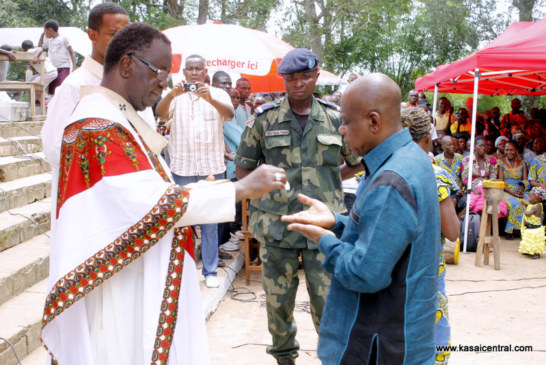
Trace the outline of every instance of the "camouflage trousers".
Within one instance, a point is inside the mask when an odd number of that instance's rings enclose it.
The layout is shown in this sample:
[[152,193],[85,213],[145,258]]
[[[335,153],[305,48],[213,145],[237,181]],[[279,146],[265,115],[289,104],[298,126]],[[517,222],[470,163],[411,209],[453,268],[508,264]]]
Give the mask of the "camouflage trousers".
[[298,273],[299,258],[301,254],[303,269],[305,273],[307,289],[310,299],[311,314],[315,328],[318,334],[320,322],[330,283],[330,276],[323,268],[321,262],[325,256],[317,250],[301,249],[291,249],[275,247],[261,243],[260,248],[260,257],[262,261],[262,282],[266,297],[266,307],[268,319],[268,329],[272,336],[272,346],[268,346],[267,353],[277,358],[294,358],[298,356],[299,345],[295,338],[297,329],[293,314],[295,306],[295,301],[299,280]]

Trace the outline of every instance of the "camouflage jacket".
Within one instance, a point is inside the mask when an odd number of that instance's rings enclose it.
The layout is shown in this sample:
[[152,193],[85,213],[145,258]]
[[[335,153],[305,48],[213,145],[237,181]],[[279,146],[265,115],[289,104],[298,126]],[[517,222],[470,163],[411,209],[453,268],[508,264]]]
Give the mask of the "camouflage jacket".
[[248,169],[254,169],[262,162],[280,167],[285,170],[290,186],[290,191],[276,190],[252,201],[250,212],[249,227],[254,236],[261,242],[283,248],[317,248],[317,244],[304,238],[300,233],[286,230],[286,223],[280,221],[280,216],[301,211],[305,208],[297,199],[298,192],[325,202],[333,211],[341,213],[345,211],[338,157],[342,156],[348,165],[355,167],[362,159],[353,156],[343,142],[343,137],[337,132],[341,122],[340,114],[334,106],[318,99],[314,99],[308,119],[303,132],[299,123],[290,108],[289,100],[285,97],[280,101],[263,105],[257,115],[253,126],[245,127],[235,160],[235,165]]

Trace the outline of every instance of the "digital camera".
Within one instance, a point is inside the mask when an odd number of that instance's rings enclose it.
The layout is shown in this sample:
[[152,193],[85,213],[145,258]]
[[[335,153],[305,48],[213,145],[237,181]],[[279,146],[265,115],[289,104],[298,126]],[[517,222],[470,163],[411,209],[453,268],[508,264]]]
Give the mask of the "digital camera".
[[195,83],[186,83],[188,84],[184,84],[184,91],[195,92],[198,88],[199,85]]

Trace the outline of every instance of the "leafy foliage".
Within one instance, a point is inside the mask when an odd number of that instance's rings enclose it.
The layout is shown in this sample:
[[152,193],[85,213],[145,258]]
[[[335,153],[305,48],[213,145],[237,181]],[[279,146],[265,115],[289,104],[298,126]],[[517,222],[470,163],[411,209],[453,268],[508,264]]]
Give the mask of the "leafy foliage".
[[280,2],[279,0],[222,0],[218,1],[212,2],[209,8],[209,15],[210,19],[218,20],[228,24],[239,24],[243,26],[258,29],[265,29],[271,14],[272,10],[276,8]]
[[[364,0],[125,0],[111,0],[124,7],[128,12],[132,21],[146,22],[162,29],[180,25],[196,23],[200,9],[208,14],[208,19],[260,29],[264,29],[275,18],[284,40],[295,46],[313,49],[322,59],[322,67],[343,76],[348,73],[384,72],[397,81],[405,94],[413,85],[415,79],[434,69],[437,65],[450,62],[465,56],[496,36],[512,21],[516,20],[513,14],[518,13],[521,20],[537,20],[545,15],[546,0],[512,0],[507,12],[492,17],[492,12],[497,6],[497,0],[398,0],[386,1]],[[40,26],[49,18],[57,19],[62,26],[78,26],[85,30],[88,11],[95,0],[3,0],[0,9],[0,27]]]
[[494,20],[489,20],[487,9],[495,7],[492,0],[450,0],[445,2],[429,0],[397,0],[386,2],[342,0],[319,0],[312,3],[322,11],[317,15],[320,26],[314,35],[303,3],[296,3],[295,9],[289,9],[285,18],[292,20],[285,26],[284,39],[295,46],[312,47],[311,40],[320,37],[324,45],[320,51],[325,68],[341,74],[354,70],[386,73],[399,83],[404,92],[411,88],[415,79],[440,64],[452,61],[465,55],[477,48],[480,40],[487,40],[494,37]]
[[60,0],[5,0],[0,11],[0,27],[9,26],[13,27],[30,26],[41,26],[49,19],[56,19],[61,26],[83,26],[87,21],[87,14],[89,10],[89,0],[73,0],[69,2]]

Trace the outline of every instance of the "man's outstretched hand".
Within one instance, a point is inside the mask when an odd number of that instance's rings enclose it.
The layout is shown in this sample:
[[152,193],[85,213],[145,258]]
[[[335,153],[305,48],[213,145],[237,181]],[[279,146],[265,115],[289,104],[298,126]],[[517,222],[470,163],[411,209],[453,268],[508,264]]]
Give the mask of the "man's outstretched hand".
[[299,194],[298,199],[304,204],[309,206],[309,209],[290,215],[281,217],[281,220],[285,222],[292,222],[287,226],[287,230],[298,231],[308,238],[316,242],[317,242],[326,234],[335,235],[329,230],[335,223],[335,217],[329,208],[323,202],[309,197],[303,194]]
[[335,224],[335,217],[328,206],[319,200],[311,198],[303,194],[298,194],[298,200],[309,207],[309,209],[290,215],[285,215],[281,217],[281,221],[295,223],[310,224],[329,229]]

